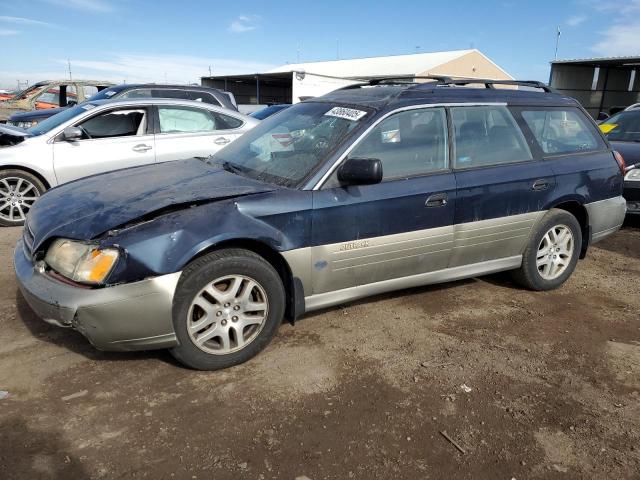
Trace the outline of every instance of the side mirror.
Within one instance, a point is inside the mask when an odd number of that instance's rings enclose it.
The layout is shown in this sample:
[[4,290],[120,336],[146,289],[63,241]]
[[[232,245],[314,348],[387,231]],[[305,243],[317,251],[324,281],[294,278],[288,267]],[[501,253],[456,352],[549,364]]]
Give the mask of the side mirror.
[[368,185],[380,183],[383,177],[382,163],[379,159],[367,158],[349,158],[339,168],[337,174],[339,182],[343,185]]
[[81,128],[77,127],[66,127],[62,133],[62,140],[67,141],[72,141],[79,140],[83,138],[83,132]]
[[605,112],[601,111],[602,112],[599,112],[597,119],[599,121],[603,121],[608,119],[609,117],[610,119],[610,115]]
[[76,100],[74,100],[68,99],[66,105],[68,107],[72,107],[77,105],[78,104]]

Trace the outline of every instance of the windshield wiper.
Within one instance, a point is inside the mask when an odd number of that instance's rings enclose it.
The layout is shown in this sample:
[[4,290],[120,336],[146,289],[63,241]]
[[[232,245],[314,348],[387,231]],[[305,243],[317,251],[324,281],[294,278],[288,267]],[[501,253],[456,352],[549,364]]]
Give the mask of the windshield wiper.
[[237,174],[246,172],[247,171],[243,168],[239,166],[228,161],[222,161],[221,165],[223,169],[232,173]]

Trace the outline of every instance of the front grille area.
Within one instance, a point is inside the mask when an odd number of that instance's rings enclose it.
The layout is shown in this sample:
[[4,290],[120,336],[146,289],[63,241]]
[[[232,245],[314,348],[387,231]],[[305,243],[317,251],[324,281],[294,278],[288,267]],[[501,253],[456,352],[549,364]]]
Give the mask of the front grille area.
[[640,202],[640,182],[633,181],[635,182],[626,181],[623,196],[628,201]]

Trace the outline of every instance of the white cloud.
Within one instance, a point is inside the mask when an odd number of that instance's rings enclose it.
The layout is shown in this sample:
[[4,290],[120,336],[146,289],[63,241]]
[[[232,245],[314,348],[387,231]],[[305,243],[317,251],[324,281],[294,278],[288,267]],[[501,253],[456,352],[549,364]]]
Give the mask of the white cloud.
[[[600,33],[603,38],[590,49],[601,56],[613,56],[640,55],[640,21],[623,24],[615,24]],[[640,1],[638,1],[637,7],[640,9]]]
[[[214,75],[224,75],[263,72],[276,66],[257,62],[218,58],[212,58],[182,55],[153,55],[127,54],[115,54],[109,59],[87,59],[81,60],[71,59],[72,70],[75,77],[95,78],[111,80],[121,83],[124,79],[128,82],[154,82],[161,83],[166,81],[170,83],[188,83],[199,82],[201,77],[207,75],[210,67]],[[66,67],[67,59],[60,59],[55,61],[61,65],[61,73]]]
[[0,16],[0,22],[10,23],[14,24],[32,26],[55,27],[55,25],[50,23],[28,18],[21,17],[7,16]]
[[97,12],[109,12],[115,9],[112,3],[107,0],[44,0],[48,3],[74,9]]
[[603,2],[599,0],[594,0],[589,2],[593,8],[599,11],[620,13],[624,14],[628,14],[640,11],[640,0],[626,0],[623,2]]
[[0,28],[0,36],[11,36],[20,34],[20,31],[17,30],[7,29]]
[[257,27],[261,16],[255,15],[241,15],[229,25],[228,30],[235,33],[242,33],[255,30]]
[[583,23],[588,18],[584,15],[573,15],[567,19],[566,24],[571,27],[576,27]]

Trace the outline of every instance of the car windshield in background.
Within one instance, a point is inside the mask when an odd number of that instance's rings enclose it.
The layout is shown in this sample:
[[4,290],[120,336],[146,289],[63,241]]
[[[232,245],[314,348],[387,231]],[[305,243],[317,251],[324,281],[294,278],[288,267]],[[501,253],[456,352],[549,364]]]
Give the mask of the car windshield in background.
[[273,105],[268,107],[267,107],[252,113],[249,115],[257,119],[263,120],[276,113],[289,107],[289,105]]
[[81,105],[66,109],[59,113],[42,121],[35,126],[27,129],[27,132],[33,136],[38,136],[46,133],[67,121],[87,110],[96,106],[85,102]]
[[619,113],[613,116],[601,124],[600,128],[606,136],[609,141],[617,141],[640,142],[640,110],[632,110]]
[[265,120],[233,143],[215,155],[214,160],[221,163],[228,169],[245,176],[266,182],[288,187],[296,186],[333,153],[362,122],[370,112],[366,110],[350,108],[324,103],[301,103]]
[[112,87],[106,88],[89,98],[89,101],[102,100],[107,100],[113,97],[119,93],[127,87],[121,86]]

